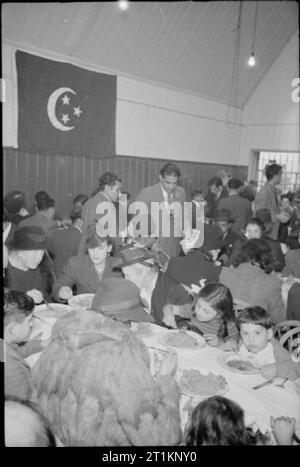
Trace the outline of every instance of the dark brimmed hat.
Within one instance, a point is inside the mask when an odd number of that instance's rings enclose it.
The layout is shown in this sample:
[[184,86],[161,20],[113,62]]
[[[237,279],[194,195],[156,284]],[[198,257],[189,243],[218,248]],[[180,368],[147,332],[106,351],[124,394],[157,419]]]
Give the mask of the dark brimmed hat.
[[145,311],[140,302],[139,290],[135,284],[128,280],[120,278],[105,278],[102,281],[94,297],[91,308],[95,311],[101,312],[103,315],[123,321],[150,322],[154,322],[154,319],[151,314]]
[[204,240],[203,244],[200,248],[200,250],[207,253],[212,250],[221,249],[225,246],[225,243],[223,239],[223,233],[219,226],[217,225],[205,225],[204,228]]
[[25,195],[23,192],[19,191],[12,191],[5,195],[3,202],[4,200],[4,207],[7,212],[12,214],[17,213],[23,208],[24,208],[26,204],[25,199]]
[[215,222],[220,221],[226,221],[230,223],[232,223],[234,220],[229,210],[227,209],[219,209],[221,210],[216,210],[215,214],[214,219]]
[[13,236],[7,243],[8,248],[15,250],[41,250],[46,249],[47,245],[46,236],[44,232],[40,227],[32,226],[24,226],[16,229]]
[[270,210],[266,208],[263,208],[256,211],[255,217],[261,221],[265,224],[266,223],[270,223],[272,220],[271,214]]
[[[153,263],[157,264],[156,263],[157,256],[156,253],[151,251],[146,248],[138,247],[124,247],[118,251],[118,253],[115,259],[115,264],[114,268],[122,268],[126,266],[132,265],[137,263],[144,264],[147,266],[153,266]],[[152,263],[149,263],[149,260],[153,260]]]

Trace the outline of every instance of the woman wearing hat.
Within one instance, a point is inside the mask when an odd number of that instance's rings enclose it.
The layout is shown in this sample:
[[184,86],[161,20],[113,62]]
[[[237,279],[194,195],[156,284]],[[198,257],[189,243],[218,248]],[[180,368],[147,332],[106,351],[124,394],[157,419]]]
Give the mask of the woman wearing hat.
[[42,271],[41,264],[45,253],[46,243],[46,238],[45,234],[41,228],[34,226],[27,226],[23,227],[19,227],[14,233],[13,237],[6,242],[9,250],[8,257],[8,288],[27,293],[32,296],[36,303],[43,301],[43,297],[48,298],[51,287],[49,280],[45,273],[45,267]]
[[69,258],[59,277],[55,282],[52,293],[54,298],[59,301],[69,300],[73,295],[72,289],[75,285],[77,294],[88,293],[95,293],[104,277],[112,277],[121,276],[121,272],[113,272],[112,269],[114,265],[115,259],[108,256],[112,248],[111,240],[107,237],[100,237],[96,232],[95,226],[91,225],[88,228],[88,236],[86,240],[86,254],[72,257]]

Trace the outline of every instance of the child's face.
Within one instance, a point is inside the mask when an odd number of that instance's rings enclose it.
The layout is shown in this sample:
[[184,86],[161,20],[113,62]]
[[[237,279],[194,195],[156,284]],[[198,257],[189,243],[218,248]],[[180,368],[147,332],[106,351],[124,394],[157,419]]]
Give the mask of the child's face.
[[246,236],[248,240],[252,239],[256,239],[261,238],[262,232],[261,233],[261,229],[258,225],[254,224],[248,224],[246,228],[245,236]]
[[195,309],[195,313],[197,318],[200,321],[210,321],[214,319],[217,315],[217,311],[206,301],[203,298],[199,297],[196,303]]
[[253,353],[257,353],[265,348],[272,337],[273,333],[272,329],[267,329],[261,325],[250,323],[244,323],[241,325],[240,332],[241,338],[244,344],[248,351]]
[[281,203],[282,208],[285,209],[289,207],[290,207],[290,203],[288,198],[282,198]]
[[26,342],[29,338],[32,329],[33,323],[33,314],[31,313],[30,315],[26,316],[22,322],[17,322],[14,324],[13,331],[13,341],[16,343],[22,342]]

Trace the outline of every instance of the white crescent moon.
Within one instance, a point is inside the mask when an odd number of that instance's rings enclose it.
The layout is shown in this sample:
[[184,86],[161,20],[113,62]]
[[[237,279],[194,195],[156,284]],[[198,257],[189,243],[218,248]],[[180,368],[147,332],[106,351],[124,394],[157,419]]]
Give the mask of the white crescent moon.
[[53,126],[57,129],[63,131],[69,131],[75,128],[74,126],[70,126],[70,127],[64,125],[57,119],[55,111],[56,105],[58,99],[63,93],[68,92],[72,93],[72,94],[76,95],[76,91],[75,93],[71,88],[64,87],[63,87],[56,89],[50,96],[48,100],[47,107],[47,111],[49,119]]

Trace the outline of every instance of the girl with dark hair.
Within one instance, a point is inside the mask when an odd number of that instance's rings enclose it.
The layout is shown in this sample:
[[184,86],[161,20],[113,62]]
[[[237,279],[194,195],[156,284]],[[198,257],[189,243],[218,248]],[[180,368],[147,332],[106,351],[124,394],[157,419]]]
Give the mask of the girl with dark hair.
[[237,266],[243,263],[249,263],[255,265],[257,265],[266,272],[270,272],[269,271],[268,267],[272,260],[271,253],[271,249],[266,241],[262,239],[253,239],[248,241],[243,245],[240,253],[237,257],[233,265],[237,267]]
[[199,403],[193,411],[191,418],[186,428],[185,439],[186,446],[217,445],[233,445],[238,446],[270,444],[270,439],[266,435],[262,435],[260,431],[254,433],[251,428],[245,427],[244,412],[240,406],[231,400],[220,396],[215,396]]
[[[228,341],[232,341],[236,342],[238,339],[238,330],[235,323],[235,318],[233,306],[233,299],[230,290],[222,284],[218,283],[209,283],[201,289],[194,305],[166,305],[164,308],[164,318],[163,320],[165,324],[173,327],[177,327],[175,320],[176,315],[183,319],[183,321],[178,321],[178,325],[182,328],[182,325],[201,333],[205,339],[208,345],[215,346],[224,346],[227,348],[229,344]],[[187,317],[190,320],[186,321]]]
[[238,256],[233,267],[223,267],[218,280],[230,288],[233,297],[254,306],[260,306],[266,309],[274,324],[286,319],[286,312],[282,298],[281,287],[281,281],[275,273],[267,274],[271,259],[270,248],[264,239],[253,239],[246,242],[242,245],[241,252]]

